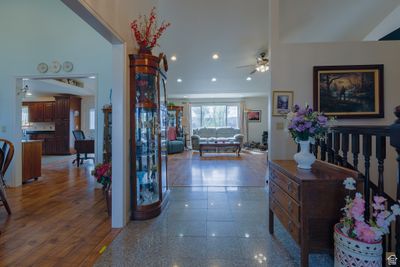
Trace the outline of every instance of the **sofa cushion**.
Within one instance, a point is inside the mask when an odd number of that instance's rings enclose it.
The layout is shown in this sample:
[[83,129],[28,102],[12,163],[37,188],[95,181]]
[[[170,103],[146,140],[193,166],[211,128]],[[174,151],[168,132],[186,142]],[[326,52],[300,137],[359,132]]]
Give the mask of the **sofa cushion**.
[[217,138],[222,137],[232,137],[236,134],[238,134],[240,133],[240,129],[229,127],[221,127],[216,129],[216,136]]
[[176,128],[174,127],[169,127],[168,130],[168,139],[169,141],[173,141],[177,139]]
[[203,138],[216,137],[216,128],[199,128],[199,130],[198,128],[196,132],[194,129],[194,134],[196,134]]

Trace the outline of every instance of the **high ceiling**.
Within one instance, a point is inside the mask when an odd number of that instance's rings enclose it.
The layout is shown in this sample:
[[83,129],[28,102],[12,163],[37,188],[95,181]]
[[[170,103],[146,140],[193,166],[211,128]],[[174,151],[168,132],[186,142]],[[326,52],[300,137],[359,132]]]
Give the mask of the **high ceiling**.
[[[400,0],[303,0],[280,0],[280,35],[283,42],[297,43],[312,42],[327,42],[350,41],[361,41],[383,21],[393,11],[400,5]],[[397,16],[398,27],[400,26],[400,18]]]
[[[159,16],[172,24],[160,41],[161,49],[169,56],[176,55],[177,61],[173,62],[169,60],[170,70],[168,74],[168,85],[169,97],[178,98],[189,97],[193,98],[216,97],[240,97],[266,95],[267,91],[267,81],[268,73],[255,73],[250,81],[246,80],[252,68],[235,68],[242,65],[255,64],[257,55],[268,48],[268,32],[267,28],[268,0],[232,0],[228,1],[216,0],[189,1],[185,0],[160,0],[158,7]],[[219,60],[211,59],[214,52],[219,54]],[[214,76],[218,80],[215,82],[210,81]],[[178,78],[182,79],[181,83],[176,82]]]

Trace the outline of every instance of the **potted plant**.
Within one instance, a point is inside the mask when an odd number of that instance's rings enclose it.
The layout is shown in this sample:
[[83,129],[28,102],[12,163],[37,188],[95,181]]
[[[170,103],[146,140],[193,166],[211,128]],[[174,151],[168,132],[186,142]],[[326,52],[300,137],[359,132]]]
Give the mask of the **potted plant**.
[[111,215],[111,191],[112,171],[112,164],[110,163],[104,163],[102,164],[98,164],[92,172],[92,174],[96,179],[98,183],[102,184],[103,188],[102,188],[106,199],[108,214]]
[[145,16],[139,15],[139,18],[134,20],[131,24],[131,29],[134,36],[139,46],[139,53],[144,53],[151,54],[151,50],[158,45],[157,42],[166,29],[170,26],[169,22],[162,21],[161,25],[158,24],[157,19],[156,9],[154,6],[151,11],[149,16],[143,15]]
[[310,143],[314,143],[315,139],[323,139],[325,136],[325,134],[328,130],[328,124],[329,118],[325,116],[319,112],[313,111],[311,107],[308,105],[301,109],[299,105],[295,105],[292,110],[292,111],[287,114],[286,118],[289,122],[288,129],[294,141],[300,145],[300,152],[296,153],[294,156],[295,161],[298,163],[298,168],[305,169],[311,169],[311,165],[313,164],[316,159],[314,155],[310,151]]
[[343,217],[334,227],[335,257],[335,267],[344,266],[382,266],[382,236],[389,233],[390,224],[400,212],[400,207],[397,203],[390,207],[390,211],[386,209],[386,198],[379,196],[374,196],[372,205],[373,211],[371,219],[367,222],[364,217],[365,205],[365,201],[360,193],[356,192],[352,198],[351,192],[356,190],[355,186],[356,182],[353,178],[349,177],[343,183],[349,194],[345,197],[345,207],[342,209],[343,213]]

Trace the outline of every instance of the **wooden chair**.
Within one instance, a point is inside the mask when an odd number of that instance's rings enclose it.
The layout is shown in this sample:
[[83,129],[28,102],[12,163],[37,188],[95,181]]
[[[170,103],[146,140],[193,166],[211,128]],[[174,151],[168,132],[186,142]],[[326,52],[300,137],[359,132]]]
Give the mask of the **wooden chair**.
[[[76,159],[74,159],[72,163],[74,164],[76,162],[78,168],[83,162],[83,160],[91,159],[94,161],[94,157],[88,157],[87,154],[92,153],[94,153],[94,140],[88,140],[86,139],[83,131],[81,130],[74,130],[72,132],[75,139],[75,143],[74,147],[76,151]],[[80,158],[80,154],[85,154],[84,158]]]
[[5,187],[6,189],[6,184],[4,180],[5,175],[8,168],[12,160],[14,153],[14,145],[9,141],[4,139],[0,139],[0,180],[1,178],[0,185],[0,200],[7,211],[9,215],[10,213],[11,215],[11,210],[7,201],[6,196]]

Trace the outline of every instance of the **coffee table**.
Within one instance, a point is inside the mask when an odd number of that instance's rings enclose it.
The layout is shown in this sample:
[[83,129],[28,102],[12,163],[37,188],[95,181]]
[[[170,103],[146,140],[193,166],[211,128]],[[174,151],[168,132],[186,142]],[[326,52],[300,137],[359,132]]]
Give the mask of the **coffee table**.
[[209,149],[213,149],[221,147],[226,148],[235,148],[234,154],[235,153],[237,153],[237,156],[240,156],[241,146],[242,145],[238,142],[227,142],[215,141],[211,141],[209,142],[200,142],[199,144],[199,148],[200,156],[204,155],[203,154],[203,150]]

